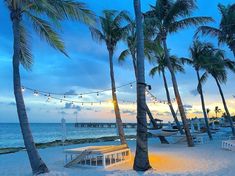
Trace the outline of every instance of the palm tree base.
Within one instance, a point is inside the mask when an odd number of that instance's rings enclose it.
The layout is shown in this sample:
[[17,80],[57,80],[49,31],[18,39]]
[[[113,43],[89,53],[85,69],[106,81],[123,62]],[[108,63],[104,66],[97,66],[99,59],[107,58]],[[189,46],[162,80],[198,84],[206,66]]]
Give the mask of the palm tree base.
[[36,171],[33,171],[33,175],[38,175],[42,174],[49,173],[49,170],[45,164],[46,163],[42,163],[38,168]]
[[153,168],[149,165],[151,164],[148,164],[144,167],[140,167],[137,165],[135,163],[133,168],[135,171],[144,172],[150,169],[151,169]]

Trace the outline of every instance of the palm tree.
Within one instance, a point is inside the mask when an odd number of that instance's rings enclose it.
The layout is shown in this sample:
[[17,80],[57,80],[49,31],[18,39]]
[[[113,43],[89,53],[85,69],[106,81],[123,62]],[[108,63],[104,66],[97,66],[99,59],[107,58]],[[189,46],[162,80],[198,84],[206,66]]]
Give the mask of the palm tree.
[[127,12],[123,11],[119,12],[114,10],[107,10],[103,11],[103,16],[99,17],[100,24],[101,26],[101,30],[98,30],[100,29],[94,27],[90,27],[91,34],[93,39],[100,42],[105,42],[109,54],[110,74],[111,81],[112,87],[112,94],[114,109],[116,117],[116,121],[120,138],[122,144],[126,144],[126,141],[124,133],[122,121],[118,103],[116,92],[115,80],[113,64],[113,56],[118,42],[123,38],[127,31],[129,27],[129,25],[123,25],[123,23],[128,16]]
[[218,113],[222,112],[221,111],[221,109],[217,106],[216,105],[214,110],[216,115],[216,118],[218,118]]
[[146,103],[145,90],[146,86],[145,79],[144,48],[144,36],[142,19],[141,6],[140,0],[134,0],[134,6],[136,21],[136,32],[137,40],[136,44],[137,52],[137,134],[136,153],[134,163],[134,170],[139,171],[145,171],[151,168],[149,161],[148,154],[148,144],[147,129],[146,108]]
[[208,115],[205,105],[204,96],[202,88],[202,86],[200,78],[200,71],[203,67],[204,63],[204,61],[208,56],[208,51],[210,55],[211,49],[213,46],[209,43],[203,43],[197,40],[195,41],[194,41],[192,46],[191,46],[189,50],[190,50],[191,57],[190,59],[186,58],[183,59],[183,62],[186,62],[194,67],[197,77],[198,81],[198,85],[197,89],[199,94],[200,94],[202,110],[204,115],[204,118],[207,130],[208,135],[211,140],[212,140],[212,135],[210,129],[207,115]]
[[[12,23],[14,43],[13,48],[13,75],[14,91],[15,97],[18,116],[22,133],[25,146],[30,162],[33,174],[36,175],[43,173],[49,172],[47,167],[41,158],[36,148],[31,131],[23,98],[21,86],[20,65],[22,65],[25,69],[29,70],[32,66],[33,60],[30,48],[29,39],[29,32],[26,28],[30,23],[43,40],[44,39],[53,47],[57,49],[66,55],[67,55],[62,41],[59,36],[56,32],[54,28],[59,25],[59,21],[66,19],[70,19],[79,20],[85,22],[90,22],[92,14],[82,3],[75,2],[68,0],[62,0],[58,1],[48,0],[28,1],[10,0],[4,0],[5,3],[9,10]],[[46,20],[42,19],[42,16],[46,18]]]
[[209,119],[209,114],[211,110],[208,108],[206,110],[207,116]]
[[[150,62],[152,62],[156,64],[156,66],[150,70],[150,75],[154,77],[157,72],[160,75],[162,75],[165,89],[166,94],[167,98],[167,102],[169,106],[170,110],[174,120],[176,123],[177,127],[180,131],[181,134],[183,134],[183,131],[177,118],[176,112],[175,111],[173,107],[170,95],[167,81],[165,73],[167,68],[167,64],[164,53],[163,49],[161,50],[157,50],[155,49],[151,52],[153,52],[153,57],[149,58],[151,59]],[[180,63],[178,58],[175,56],[171,56],[170,59],[175,72],[179,71],[180,72],[184,72],[184,70],[181,63]]]
[[185,132],[187,138],[188,146],[194,146],[192,138],[187,121],[187,120],[182,100],[179,92],[178,85],[174,72],[172,65],[170,61],[169,52],[167,45],[167,38],[169,34],[174,33],[180,30],[193,25],[195,26],[201,24],[203,24],[207,22],[212,21],[212,18],[206,17],[192,17],[190,16],[196,7],[194,0],[157,0],[155,6],[151,6],[151,10],[144,15],[148,20],[153,29],[153,34],[157,34],[157,39],[162,43],[164,50],[168,68],[170,72],[176,99],[183,124]]
[[[126,43],[128,48],[121,52],[121,53],[118,60],[119,60],[120,63],[126,60],[126,58],[130,55],[132,59],[133,70],[134,70],[136,82],[137,80],[137,61],[136,57],[137,52],[136,47],[136,42],[137,38],[136,33],[136,24],[134,20],[133,20],[129,17],[127,20],[130,26],[127,34],[124,39],[124,40]],[[157,125],[147,104],[146,105],[146,111],[151,122],[156,129],[157,127]],[[161,142],[166,142],[163,138],[165,137],[160,137]],[[148,51],[147,53],[145,48],[145,54],[148,55]],[[146,41],[145,39],[145,44],[148,43],[147,39]],[[151,45],[150,43],[149,45]]]
[[232,131],[232,133],[235,137],[235,131],[232,119],[229,111],[227,105],[223,92],[222,88],[220,84],[222,83],[226,83],[227,79],[227,68],[235,72],[235,62],[232,61],[228,59],[225,59],[224,53],[222,50],[218,49],[214,49],[214,50],[211,54],[206,61],[205,66],[204,66],[207,72],[202,75],[201,80],[203,83],[207,78],[209,73],[212,76],[216,82],[217,85],[220,93],[224,108],[230,124]]
[[225,6],[221,4],[218,4],[218,8],[222,17],[220,21],[220,23],[219,28],[217,28],[209,26],[203,26],[199,27],[197,31],[195,36],[198,36],[199,32],[200,33],[203,35],[208,35],[208,34],[214,37],[217,37],[220,45],[220,43],[226,43],[227,45],[233,53],[235,58],[235,36],[234,38],[235,32],[235,22],[234,24],[235,18],[235,4]]

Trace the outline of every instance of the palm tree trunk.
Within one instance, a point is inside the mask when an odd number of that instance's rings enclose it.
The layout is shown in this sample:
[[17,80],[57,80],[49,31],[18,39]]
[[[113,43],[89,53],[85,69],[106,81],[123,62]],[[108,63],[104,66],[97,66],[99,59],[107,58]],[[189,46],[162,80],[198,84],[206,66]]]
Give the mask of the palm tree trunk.
[[207,130],[208,135],[210,139],[211,140],[212,140],[212,136],[209,125],[208,120],[208,119],[205,106],[203,91],[202,90],[202,86],[200,78],[199,72],[200,71],[196,70],[198,80],[199,92],[201,100],[202,110],[203,110],[204,118]]
[[137,81],[137,70],[136,57],[134,53],[130,55],[132,55],[133,69],[134,67],[135,77]]
[[[153,125],[154,128],[157,128],[157,125],[148,106],[146,102],[146,111],[148,116],[150,120]],[[137,67],[135,54],[132,54],[133,67],[134,69],[136,81],[137,81]]]
[[167,62],[168,68],[170,72],[172,80],[174,90],[176,99],[178,106],[179,111],[180,113],[184,128],[188,144],[189,147],[193,147],[194,145],[193,141],[189,128],[183,105],[180,94],[178,88],[177,80],[176,79],[171,62],[169,56],[168,50],[166,42],[166,38],[165,37],[162,41],[163,43],[165,55]]
[[175,122],[176,122],[177,127],[182,135],[183,133],[184,135],[184,133],[181,127],[175,112],[173,107],[172,104],[169,91],[168,88],[167,80],[166,79],[165,72],[163,69],[162,72],[164,84],[165,89],[167,97],[168,104],[173,117]]
[[[153,125],[153,126],[156,130],[158,127],[156,121],[154,119],[154,117],[153,117],[151,112],[146,102],[146,111],[148,116],[150,120]],[[132,57],[133,65],[135,74],[136,82],[137,80],[137,67],[135,54],[133,52]],[[159,138],[162,144],[169,144],[169,143],[164,136],[159,136]]]
[[222,89],[218,80],[215,76],[214,78],[215,80],[219,89],[219,90],[222,100],[225,111],[227,115],[227,117],[229,121],[232,131],[233,136],[235,136],[235,130],[231,116],[226,103]]
[[25,146],[31,166],[33,174],[36,175],[44,173],[48,173],[49,171],[47,167],[39,155],[39,154],[35,145],[31,131],[27,115],[23,97],[21,88],[20,69],[19,71],[20,61],[20,26],[21,18],[18,11],[14,12],[11,12],[11,16],[13,25],[14,44],[13,67],[13,73],[14,93],[15,97],[18,116]]
[[149,161],[148,154],[148,144],[147,129],[146,108],[146,103],[145,90],[146,86],[145,83],[145,75],[144,54],[144,36],[143,31],[142,16],[141,9],[140,0],[134,0],[134,5],[136,21],[137,45],[137,135],[136,152],[133,169],[137,171],[145,171],[151,168]]
[[115,114],[116,118],[116,122],[117,126],[120,139],[121,143],[122,144],[126,144],[125,134],[124,132],[123,125],[120,113],[120,111],[117,98],[116,91],[115,80],[114,76],[113,61],[113,50],[111,49],[109,49],[109,56],[110,70],[110,74],[112,89],[112,94],[114,109]]

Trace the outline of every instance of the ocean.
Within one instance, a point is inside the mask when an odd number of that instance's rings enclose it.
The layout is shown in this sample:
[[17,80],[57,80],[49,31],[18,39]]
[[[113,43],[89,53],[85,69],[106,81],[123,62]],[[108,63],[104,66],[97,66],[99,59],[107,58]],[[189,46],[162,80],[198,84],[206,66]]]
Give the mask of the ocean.
[[[50,142],[56,140],[61,140],[63,135],[63,132],[61,123],[31,123],[31,129],[33,134],[34,140],[37,143],[41,143]],[[73,123],[67,123],[66,126],[67,135],[67,139],[77,139],[92,138],[96,138],[108,136],[117,136],[117,129],[115,128],[76,128]],[[23,139],[21,134],[20,125],[17,123],[0,123],[0,148],[13,147],[24,147]],[[129,128],[125,129],[125,134],[128,135],[135,135],[136,133],[136,129],[132,128]]]

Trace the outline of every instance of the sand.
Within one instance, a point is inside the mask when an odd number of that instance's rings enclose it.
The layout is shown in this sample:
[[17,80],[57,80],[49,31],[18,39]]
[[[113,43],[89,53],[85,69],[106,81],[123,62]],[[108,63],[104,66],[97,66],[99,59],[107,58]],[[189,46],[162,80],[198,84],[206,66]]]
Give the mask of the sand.
[[[197,145],[191,148],[187,147],[186,144],[159,144],[158,139],[151,138],[149,141],[149,154],[151,165],[154,168],[144,173],[138,173],[132,170],[134,154],[135,152],[135,141],[128,141],[133,156],[131,162],[119,165],[105,170],[101,168],[85,167],[63,168],[64,160],[63,147],[52,147],[38,150],[51,171],[49,174],[45,174],[45,176],[79,176],[77,175],[86,176],[101,176],[105,175],[110,176],[135,176],[142,175],[173,176],[204,176],[208,175],[215,176],[235,176],[235,169],[234,165],[235,161],[235,152],[225,150],[221,149],[221,141],[211,141],[205,144]],[[16,153],[0,155],[0,176],[28,176],[32,175],[27,155],[25,151],[21,151]],[[118,141],[114,142],[101,142],[88,145],[119,145]],[[65,146],[65,148],[70,148],[86,146],[88,144],[81,144],[77,145]]]

